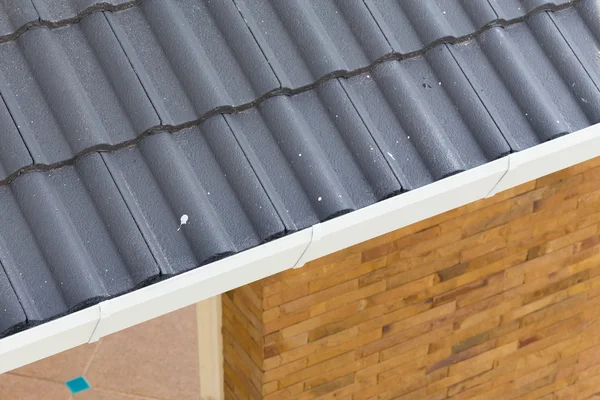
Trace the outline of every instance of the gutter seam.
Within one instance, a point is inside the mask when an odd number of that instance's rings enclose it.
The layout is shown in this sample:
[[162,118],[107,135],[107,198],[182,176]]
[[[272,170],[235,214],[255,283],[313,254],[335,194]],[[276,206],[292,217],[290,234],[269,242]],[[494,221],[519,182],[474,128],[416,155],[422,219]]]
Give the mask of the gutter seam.
[[510,154],[506,156],[507,160],[507,168],[505,172],[499,177],[498,181],[494,184],[490,190],[486,195],[486,196],[478,200],[491,197],[496,194],[495,189],[497,188],[507,175],[511,168],[511,163],[512,159],[511,154]]
[[317,223],[311,227],[311,240],[308,242],[306,247],[299,257],[295,264],[290,269],[295,269],[303,267],[307,261],[310,261],[309,256],[310,252],[309,251],[314,243],[319,241],[321,239],[322,235],[321,223]]

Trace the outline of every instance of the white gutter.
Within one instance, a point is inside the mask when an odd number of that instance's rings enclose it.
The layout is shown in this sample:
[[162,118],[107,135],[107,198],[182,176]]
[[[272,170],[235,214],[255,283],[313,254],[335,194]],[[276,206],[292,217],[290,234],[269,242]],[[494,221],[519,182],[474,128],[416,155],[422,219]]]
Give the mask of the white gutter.
[[593,126],[428,185],[268,243],[102,303],[0,340],[0,374],[79,345],[96,341],[102,337],[288,269],[301,266],[309,261],[477,200],[590,159],[600,155],[600,123]]

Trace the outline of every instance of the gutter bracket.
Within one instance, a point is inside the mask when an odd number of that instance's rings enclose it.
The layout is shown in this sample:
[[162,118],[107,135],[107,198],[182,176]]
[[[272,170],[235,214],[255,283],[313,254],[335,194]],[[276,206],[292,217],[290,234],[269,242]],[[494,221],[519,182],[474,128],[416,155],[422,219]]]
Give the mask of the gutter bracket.
[[311,239],[307,246],[298,259],[295,264],[290,268],[295,269],[300,268],[304,266],[306,262],[312,260],[310,254],[310,250],[315,242],[319,242],[322,237],[322,230],[321,223],[312,226],[311,235]]

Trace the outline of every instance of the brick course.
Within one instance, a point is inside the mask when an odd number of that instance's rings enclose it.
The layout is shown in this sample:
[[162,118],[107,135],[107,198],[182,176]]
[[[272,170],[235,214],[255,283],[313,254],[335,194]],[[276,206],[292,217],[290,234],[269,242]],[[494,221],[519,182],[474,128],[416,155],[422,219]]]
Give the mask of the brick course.
[[308,263],[304,268],[289,270],[222,295],[226,399],[336,399],[341,400],[404,399],[600,399],[600,157],[525,184]]

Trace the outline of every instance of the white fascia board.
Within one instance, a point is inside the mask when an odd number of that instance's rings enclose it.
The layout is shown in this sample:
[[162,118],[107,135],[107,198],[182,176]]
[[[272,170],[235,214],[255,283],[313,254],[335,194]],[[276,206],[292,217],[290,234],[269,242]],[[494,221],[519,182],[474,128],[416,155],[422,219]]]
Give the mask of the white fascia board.
[[600,156],[600,123],[525,150],[508,156],[509,160],[509,169],[506,174],[494,189],[489,196],[552,173]]
[[41,359],[83,344],[87,343],[100,319],[100,306],[96,305],[15,334],[0,340],[0,374]]

